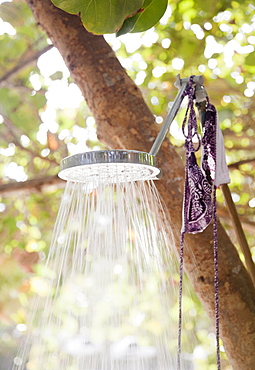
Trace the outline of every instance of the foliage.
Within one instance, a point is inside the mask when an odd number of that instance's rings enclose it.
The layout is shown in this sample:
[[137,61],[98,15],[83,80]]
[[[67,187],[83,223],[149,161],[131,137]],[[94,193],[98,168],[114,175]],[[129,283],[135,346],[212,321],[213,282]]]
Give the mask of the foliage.
[[119,35],[132,31],[133,32],[138,32],[145,31],[156,24],[163,15],[167,6],[167,0],[126,0],[124,4],[121,0],[111,0],[107,1],[101,0],[52,0],[54,5],[71,14],[79,14],[85,28],[90,32],[94,34],[116,33]]
[[128,32],[132,32],[132,33],[145,31],[147,30],[156,24],[166,11],[167,5],[167,1],[163,0],[159,1],[155,0],[145,0],[143,6],[144,10],[136,15],[125,20],[121,28],[117,33],[117,37],[118,36],[122,35]]
[[[255,255],[254,211],[255,203],[255,159],[254,155],[255,141],[254,130],[255,108],[254,93],[255,89],[254,66],[255,25],[254,6],[250,1],[238,1],[212,2],[185,0],[172,0],[159,24],[144,33],[123,35],[117,38],[113,35],[104,36],[116,52],[120,61],[140,88],[158,123],[162,123],[177,92],[173,85],[177,72],[184,76],[203,73],[205,80],[205,85],[211,100],[217,107],[224,135],[231,178],[231,190],[252,250]],[[97,140],[94,121],[78,89],[72,82],[62,60],[54,48],[44,54],[36,61],[37,52],[49,46],[50,42],[40,28],[36,26],[29,10],[22,0],[0,4],[0,40],[1,44],[0,67],[0,168],[2,183],[23,182],[29,179],[57,174],[60,160],[69,153],[79,152],[90,148],[95,150],[104,147]],[[33,264],[40,258],[41,264],[47,255],[52,229],[63,190],[50,185],[36,191],[0,194],[0,264],[1,268],[0,287],[0,305],[2,348],[12,348],[19,332],[16,325],[26,321],[26,313],[35,284],[35,274],[39,273],[40,265]],[[196,296],[192,293],[186,300],[187,314],[186,330],[196,329],[196,343],[204,348],[205,358],[199,360],[201,369],[211,369],[215,360],[211,352],[214,344],[211,329]],[[183,141],[179,127],[184,114],[182,110],[172,125],[170,139],[180,154],[183,155]],[[234,243],[235,238],[220,190],[218,194],[219,212]],[[119,23],[110,33],[120,28],[127,13]],[[136,12],[141,5],[133,1],[137,8],[129,13]],[[139,28],[136,22],[134,31]],[[13,69],[14,74],[7,75]]]

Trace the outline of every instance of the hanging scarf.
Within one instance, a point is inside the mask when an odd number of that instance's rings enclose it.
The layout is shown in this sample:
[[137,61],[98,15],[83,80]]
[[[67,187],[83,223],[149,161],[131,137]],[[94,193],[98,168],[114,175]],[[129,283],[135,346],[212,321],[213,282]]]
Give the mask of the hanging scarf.
[[[182,313],[183,264],[184,240],[185,233],[195,233],[202,232],[210,223],[213,217],[214,221],[213,229],[214,235],[214,275],[215,297],[215,317],[216,335],[217,369],[220,370],[219,328],[219,312],[218,289],[218,253],[217,230],[216,207],[216,187],[229,181],[228,171],[225,156],[223,137],[217,121],[217,113],[215,107],[207,100],[204,122],[202,122],[203,130],[203,136],[201,141],[198,131],[196,115],[194,107],[195,91],[195,86],[193,82],[193,76],[191,76],[189,84],[184,92],[184,96],[188,95],[188,105],[182,127],[185,138],[186,159],[183,210],[183,221],[180,248],[180,280],[179,303],[179,317],[177,369],[181,370],[181,335]],[[202,155],[201,168],[198,166],[195,154],[202,145]]]

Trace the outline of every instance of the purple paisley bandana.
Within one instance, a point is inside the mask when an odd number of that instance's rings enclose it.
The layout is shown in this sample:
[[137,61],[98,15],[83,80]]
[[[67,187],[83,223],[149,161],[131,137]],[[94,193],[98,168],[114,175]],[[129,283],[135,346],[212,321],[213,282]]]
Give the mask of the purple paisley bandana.
[[[195,153],[200,147],[201,141],[197,131],[197,121],[194,109],[194,88],[191,77],[191,83],[184,94],[189,96],[189,102],[183,125],[183,132],[185,136],[186,160],[186,171],[184,192],[183,213],[183,222],[182,233],[193,233],[202,232],[208,226],[212,219],[213,214],[212,197],[213,182],[216,164],[216,111],[214,106],[208,103],[205,120],[204,128],[204,132],[202,140],[202,164],[200,169],[197,163]],[[187,132],[185,132],[185,126],[188,114],[189,113]],[[196,149],[193,143],[195,137],[198,142]]]
[[204,175],[201,170],[197,164],[196,159],[194,152],[192,152],[187,155],[186,173],[185,186],[185,194],[183,208],[183,228],[182,232],[187,233],[193,233],[202,232],[208,225],[211,221],[212,217],[212,186]]

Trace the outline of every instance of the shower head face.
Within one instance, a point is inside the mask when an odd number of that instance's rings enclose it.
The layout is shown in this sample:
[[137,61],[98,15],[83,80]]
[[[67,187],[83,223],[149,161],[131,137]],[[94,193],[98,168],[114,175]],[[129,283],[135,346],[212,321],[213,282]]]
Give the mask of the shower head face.
[[111,184],[123,182],[137,181],[141,180],[143,181],[153,179],[157,179],[160,173],[155,156],[149,154],[144,152],[124,150],[104,150],[100,151],[95,151],[80,153],[64,158],[61,162],[59,176],[62,179],[76,182],[89,183],[100,183]]

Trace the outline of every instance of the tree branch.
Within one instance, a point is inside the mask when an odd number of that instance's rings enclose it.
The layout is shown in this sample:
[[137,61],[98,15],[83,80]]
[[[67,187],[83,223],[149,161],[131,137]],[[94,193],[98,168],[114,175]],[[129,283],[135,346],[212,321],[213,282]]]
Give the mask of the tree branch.
[[12,78],[21,71],[29,65],[35,61],[43,54],[50,50],[53,46],[54,45],[49,45],[47,46],[41,50],[36,52],[32,55],[26,58],[25,60],[21,60],[16,66],[4,74],[0,79],[0,88],[4,87],[5,86],[5,82],[11,78]]
[[[24,93],[29,94],[35,93],[35,91],[34,89],[24,85],[18,85],[11,83],[10,82],[6,80],[4,86],[11,90],[16,90]],[[40,90],[36,90],[36,93],[36,94],[45,95],[46,91],[46,89],[42,88]]]
[[[251,234],[255,234],[255,223],[248,220],[244,217],[240,215],[239,214],[239,218],[241,222],[242,226],[244,230]],[[217,209],[217,213],[220,218],[223,219],[226,224],[230,226],[233,226],[233,224],[230,218],[229,212],[227,212],[226,208],[221,208],[218,204]]]
[[239,167],[240,166],[247,163],[255,162],[255,158],[249,158],[251,159],[246,159],[235,162],[228,165],[228,167],[229,169],[236,168],[238,169]]
[[[56,160],[48,158],[49,157],[43,157],[37,152],[36,152],[29,148],[23,146],[17,136],[15,131],[19,130],[18,129],[17,126],[13,124],[13,123],[8,117],[1,113],[4,119],[4,124],[7,129],[9,133],[9,138],[8,142],[12,142],[18,147],[22,150],[27,152],[32,158],[38,157],[43,160],[48,162],[56,166],[59,166],[59,164]],[[25,134],[19,128],[20,135]],[[3,137],[3,133],[1,136]]]
[[22,182],[11,182],[7,184],[1,184],[0,187],[0,194],[3,196],[8,195],[6,196],[10,196],[11,193],[14,197],[14,195],[22,191],[22,192],[27,191],[31,192],[34,191],[41,191],[43,187],[44,188],[51,186],[56,186],[60,188],[64,187],[66,182],[61,179],[56,175],[52,175],[54,176],[48,176],[46,177],[33,179]]

